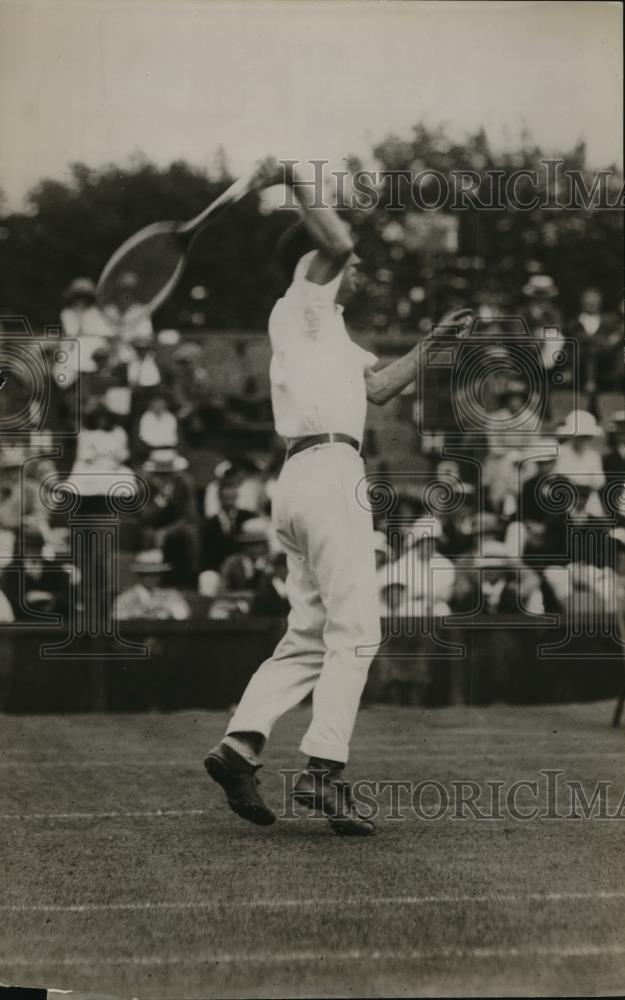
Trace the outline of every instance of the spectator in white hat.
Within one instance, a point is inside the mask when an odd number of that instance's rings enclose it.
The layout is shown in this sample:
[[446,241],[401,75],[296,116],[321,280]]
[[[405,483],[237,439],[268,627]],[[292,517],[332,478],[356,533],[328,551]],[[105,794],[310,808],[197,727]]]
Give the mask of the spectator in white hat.
[[195,486],[191,477],[185,474],[188,467],[187,459],[172,449],[156,449],[142,467],[150,487],[149,498],[137,516],[143,532],[143,543],[146,547],[154,545],[162,549],[165,559],[171,566],[168,582],[186,587],[196,587],[198,541],[196,519]]
[[185,620],[190,617],[190,608],[184,597],[176,589],[162,587],[162,575],[171,571],[171,566],[164,562],[162,554],[159,550],[147,550],[139,553],[130,568],[137,578],[136,584],[118,596],[115,609],[115,617],[120,620],[134,619]]
[[528,299],[539,302],[550,301],[558,297],[558,290],[551,276],[543,274],[532,274],[528,279],[522,290],[524,296]]
[[240,470],[229,461],[225,460],[215,467],[213,481],[208,484],[204,498],[204,518],[201,528],[201,568],[220,572],[225,559],[236,552],[236,537],[240,533],[243,523],[254,517],[254,513],[241,507],[239,503]]
[[[534,336],[540,340],[542,345],[542,358],[545,369],[549,371],[555,366],[557,357],[564,345],[564,337],[560,330],[562,317],[559,309],[556,304],[559,291],[551,276],[543,274],[532,274],[528,279],[522,290],[524,299],[521,309]],[[545,328],[551,328],[552,333],[547,342],[545,335]]]
[[397,584],[403,586],[402,596],[407,613],[414,617],[428,617],[448,614],[450,610],[448,602],[453,588],[455,568],[452,562],[436,550],[437,541],[442,535],[442,526],[437,518],[424,516],[417,519],[406,532],[405,542],[407,547],[403,555],[393,562],[388,563],[380,572],[380,585],[385,588]]
[[[459,569],[451,603],[454,612],[483,616],[511,616],[517,623],[520,615],[538,615],[544,612],[544,604],[540,578],[517,557],[511,556],[506,544],[492,539],[482,541],[481,555],[475,557],[475,567]],[[531,692],[533,667],[528,661],[526,645],[519,641],[519,633],[507,627],[501,622],[494,628],[484,630],[483,651],[474,666],[471,677],[471,697],[477,701],[526,701]]]
[[64,375],[73,381],[79,372],[94,372],[96,367],[93,361],[94,351],[107,345],[115,335],[115,331],[100,310],[96,301],[96,291],[94,283],[88,278],[82,277],[73,280],[63,295],[63,307],[61,313],[61,321],[65,337],[79,340],[79,350],[75,351],[71,342],[67,346],[70,359],[65,364]]

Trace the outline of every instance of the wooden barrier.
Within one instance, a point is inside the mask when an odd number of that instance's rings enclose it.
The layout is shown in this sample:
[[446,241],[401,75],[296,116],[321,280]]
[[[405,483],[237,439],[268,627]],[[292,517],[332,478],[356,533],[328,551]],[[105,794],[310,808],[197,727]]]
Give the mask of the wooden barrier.
[[[152,622],[124,623],[122,637],[129,644],[127,651],[110,637],[86,636],[79,651],[72,647],[72,659],[55,649],[59,636],[57,630],[5,625],[0,630],[0,708],[9,712],[59,712],[176,710],[193,708],[226,709],[237,702],[251,674],[272,651],[285,626],[277,619],[244,618],[226,621]],[[556,627],[527,628],[527,620],[504,620],[484,616],[456,626],[437,620],[412,635],[392,635],[382,646],[370,672],[364,700],[414,702],[436,705],[465,703],[484,704],[494,701],[525,703],[616,697],[622,683],[623,661],[621,645],[608,628],[594,634],[591,622],[586,633],[570,638],[565,622]]]

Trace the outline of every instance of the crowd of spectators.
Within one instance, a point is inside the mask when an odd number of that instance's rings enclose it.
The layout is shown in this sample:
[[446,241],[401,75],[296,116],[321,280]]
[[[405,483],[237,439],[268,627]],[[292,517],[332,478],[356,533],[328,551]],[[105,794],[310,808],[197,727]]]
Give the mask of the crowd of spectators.
[[[253,375],[247,374],[244,393],[230,398],[213,385],[201,345],[166,330],[156,335],[149,321],[113,330],[97,308],[93,284],[85,278],[74,280],[65,293],[61,321],[69,349],[61,360],[53,350],[48,353],[50,368],[62,369],[63,378],[55,381],[44,433],[38,435],[42,455],[20,446],[0,448],[0,621],[26,620],[35,614],[64,615],[84,599],[80,569],[72,555],[68,515],[44,501],[55,482],[72,484],[79,497],[78,515],[98,519],[109,513],[108,498],[121,482],[130,498],[148,486],[144,501],[120,516],[120,579],[109,581],[118,619],[185,619],[197,613],[217,620],[245,614],[284,617],[289,611],[286,557],[271,526],[271,496],[281,462],[281,450],[270,433],[258,449],[233,448],[226,428],[266,427],[271,410]],[[444,482],[454,502],[450,511],[430,509],[424,496],[410,491],[397,497],[401,518],[378,519],[376,541],[381,616],[401,621],[457,614],[595,614],[614,610],[617,558],[625,542],[625,510],[619,490],[625,487],[625,410],[602,416],[596,405],[601,393],[622,394],[622,316],[603,313],[600,294],[592,288],[582,292],[579,314],[564,321],[554,304],[558,293],[550,277],[534,273],[523,288],[524,314],[531,330],[554,324],[579,345],[575,372],[563,370],[562,389],[576,385],[568,415],[554,426],[547,408],[543,435],[522,441],[517,433],[531,387],[518,376],[505,379],[493,398],[488,426],[472,453],[479,465],[449,459],[435,449],[428,455],[432,481]],[[198,476],[195,459],[210,437],[215,459],[207,475]],[[486,322],[493,318],[493,308],[482,300],[477,313]],[[80,415],[79,433],[68,433]]]

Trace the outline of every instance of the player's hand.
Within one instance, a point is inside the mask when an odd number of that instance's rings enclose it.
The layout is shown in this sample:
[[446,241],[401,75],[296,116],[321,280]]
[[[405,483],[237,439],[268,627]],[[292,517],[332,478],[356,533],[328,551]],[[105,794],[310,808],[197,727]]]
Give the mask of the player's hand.
[[253,171],[251,181],[251,188],[254,190],[259,190],[279,184],[289,183],[288,167],[281,163],[273,156],[268,156],[258,161]]
[[459,338],[466,336],[472,325],[474,317],[472,309],[466,307],[450,311],[444,315],[442,319],[433,328],[430,335],[433,337],[454,335]]

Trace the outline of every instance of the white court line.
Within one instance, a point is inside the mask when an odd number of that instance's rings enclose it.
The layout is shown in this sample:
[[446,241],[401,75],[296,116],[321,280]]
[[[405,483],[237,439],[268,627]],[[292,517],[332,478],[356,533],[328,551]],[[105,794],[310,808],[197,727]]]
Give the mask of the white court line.
[[178,810],[159,810],[149,811],[124,811],[90,812],[44,813],[27,813],[23,814],[13,813],[0,814],[0,822],[56,819],[65,820],[79,820],[133,818],[178,818],[192,816],[207,816],[212,815],[210,810],[200,809]]
[[118,760],[72,761],[6,761],[0,762],[0,769],[11,768],[33,768],[42,769],[75,768],[80,769],[118,767],[160,768],[171,767],[191,767],[203,769],[202,759],[199,757],[194,759],[184,760],[172,760],[156,761],[152,758],[145,761],[136,759],[130,760],[122,758]]
[[[55,820],[64,821],[85,821],[111,819],[160,819],[194,817],[214,817],[214,811],[207,809],[158,809],[154,810],[103,811],[40,813],[0,813],[0,823]],[[562,820],[567,820],[565,815],[556,818]],[[504,817],[496,817],[496,821],[504,820]],[[525,830],[532,829],[528,825]]]
[[304,907],[399,906],[414,906],[477,904],[522,905],[535,902],[584,902],[625,900],[625,891],[598,891],[594,892],[534,893],[515,895],[498,894],[470,895],[451,894],[443,895],[393,897],[348,897],[340,898],[262,899],[234,901],[222,900],[176,901],[87,904],[0,904],[0,912],[51,913],[128,912],[260,909],[275,910]]
[[[546,723],[533,730],[525,731],[509,728],[498,729],[472,728],[446,728],[434,725],[420,730],[418,736],[414,737],[415,729],[410,730],[415,741],[413,745],[416,750],[423,741],[437,740],[443,743],[451,743],[457,736],[460,740],[469,737],[504,737],[512,749],[520,739],[527,739],[532,741],[543,740],[547,745],[565,739],[581,741],[580,732],[580,720],[568,717],[564,720],[556,719],[548,724],[560,723],[561,727],[556,733],[546,732]],[[395,740],[372,740],[360,742],[354,747],[354,752],[373,750],[400,750],[406,748],[406,740],[399,738]],[[7,740],[6,745],[0,748],[0,755],[10,754],[29,755],[33,753],[33,748],[19,748],[12,745]],[[599,721],[602,725],[600,729],[593,726],[585,730],[583,738],[587,740],[605,736],[602,717]],[[294,749],[294,743],[276,743],[271,743],[271,748],[278,753],[287,753]],[[175,733],[170,734],[155,732],[144,738],[146,744],[161,740],[168,735],[176,742]],[[119,739],[123,739],[125,733],[113,733],[109,724],[100,737],[109,733]],[[86,737],[90,743],[94,741],[91,729],[88,733],[80,734],[79,739]],[[48,748],[47,744],[39,740],[38,745],[47,752]],[[24,737],[21,730],[17,735],[21,741]],[[6,723],[6,718],[0,712],[0,718]],[[50,732],[47,739],[53,738],[55,734]],[[209,745],[210,740],[203,739]],[[511,725],[516,721],[511,719]],[[606,745],[611,745],[606,739]]]
[[[0,761],[0,769],[18,768],[56,769],[71,768],[77,769],[130,767],[145,768],[169,768],[182,767],[203,770],[202,759],[199,757],[185,760],[171,760],[155,761],[152,757],[148,760],[132,759],[81,761]],[[401,752],[392,755],[393,761],[404,760],[419,762],[429,759],[440,761],[479,757],[488,761],[506,762],[512,756],[508,753],[490,751],[478,748],[471,754],[466,747],[454,752],[438,752],[434,750],[422,751],[419,747],[408,753],[404,747]],[[596,759],[600,760],[609,759],[623,760],[625,755],[624,751],[594,751],[572,751],[552,754],[557,758],[556,763],[562,760]],[[375,753],[367,755],[366,762],[384,760],[388,763],[387,757],[382,758]],[[537,748],[535,752],[536,757],[549,748]]]
[[625,944],[603,945],[582,944],[566,946],[489,947],[445,947],[434,949],[324,951],[312,951],[261,953],[222,953],[204,956],[120,956],[116,957],[76,956],[46,959],[8,958],[0,957],[0,965],[12,967],[101,966],[165,967],[173,965],[262,965],[348,961],[368,962],[384,960],[403,961],[427,961],[455,958],[459,959],[522,958],[578,958],[615,957],[625,956]]

